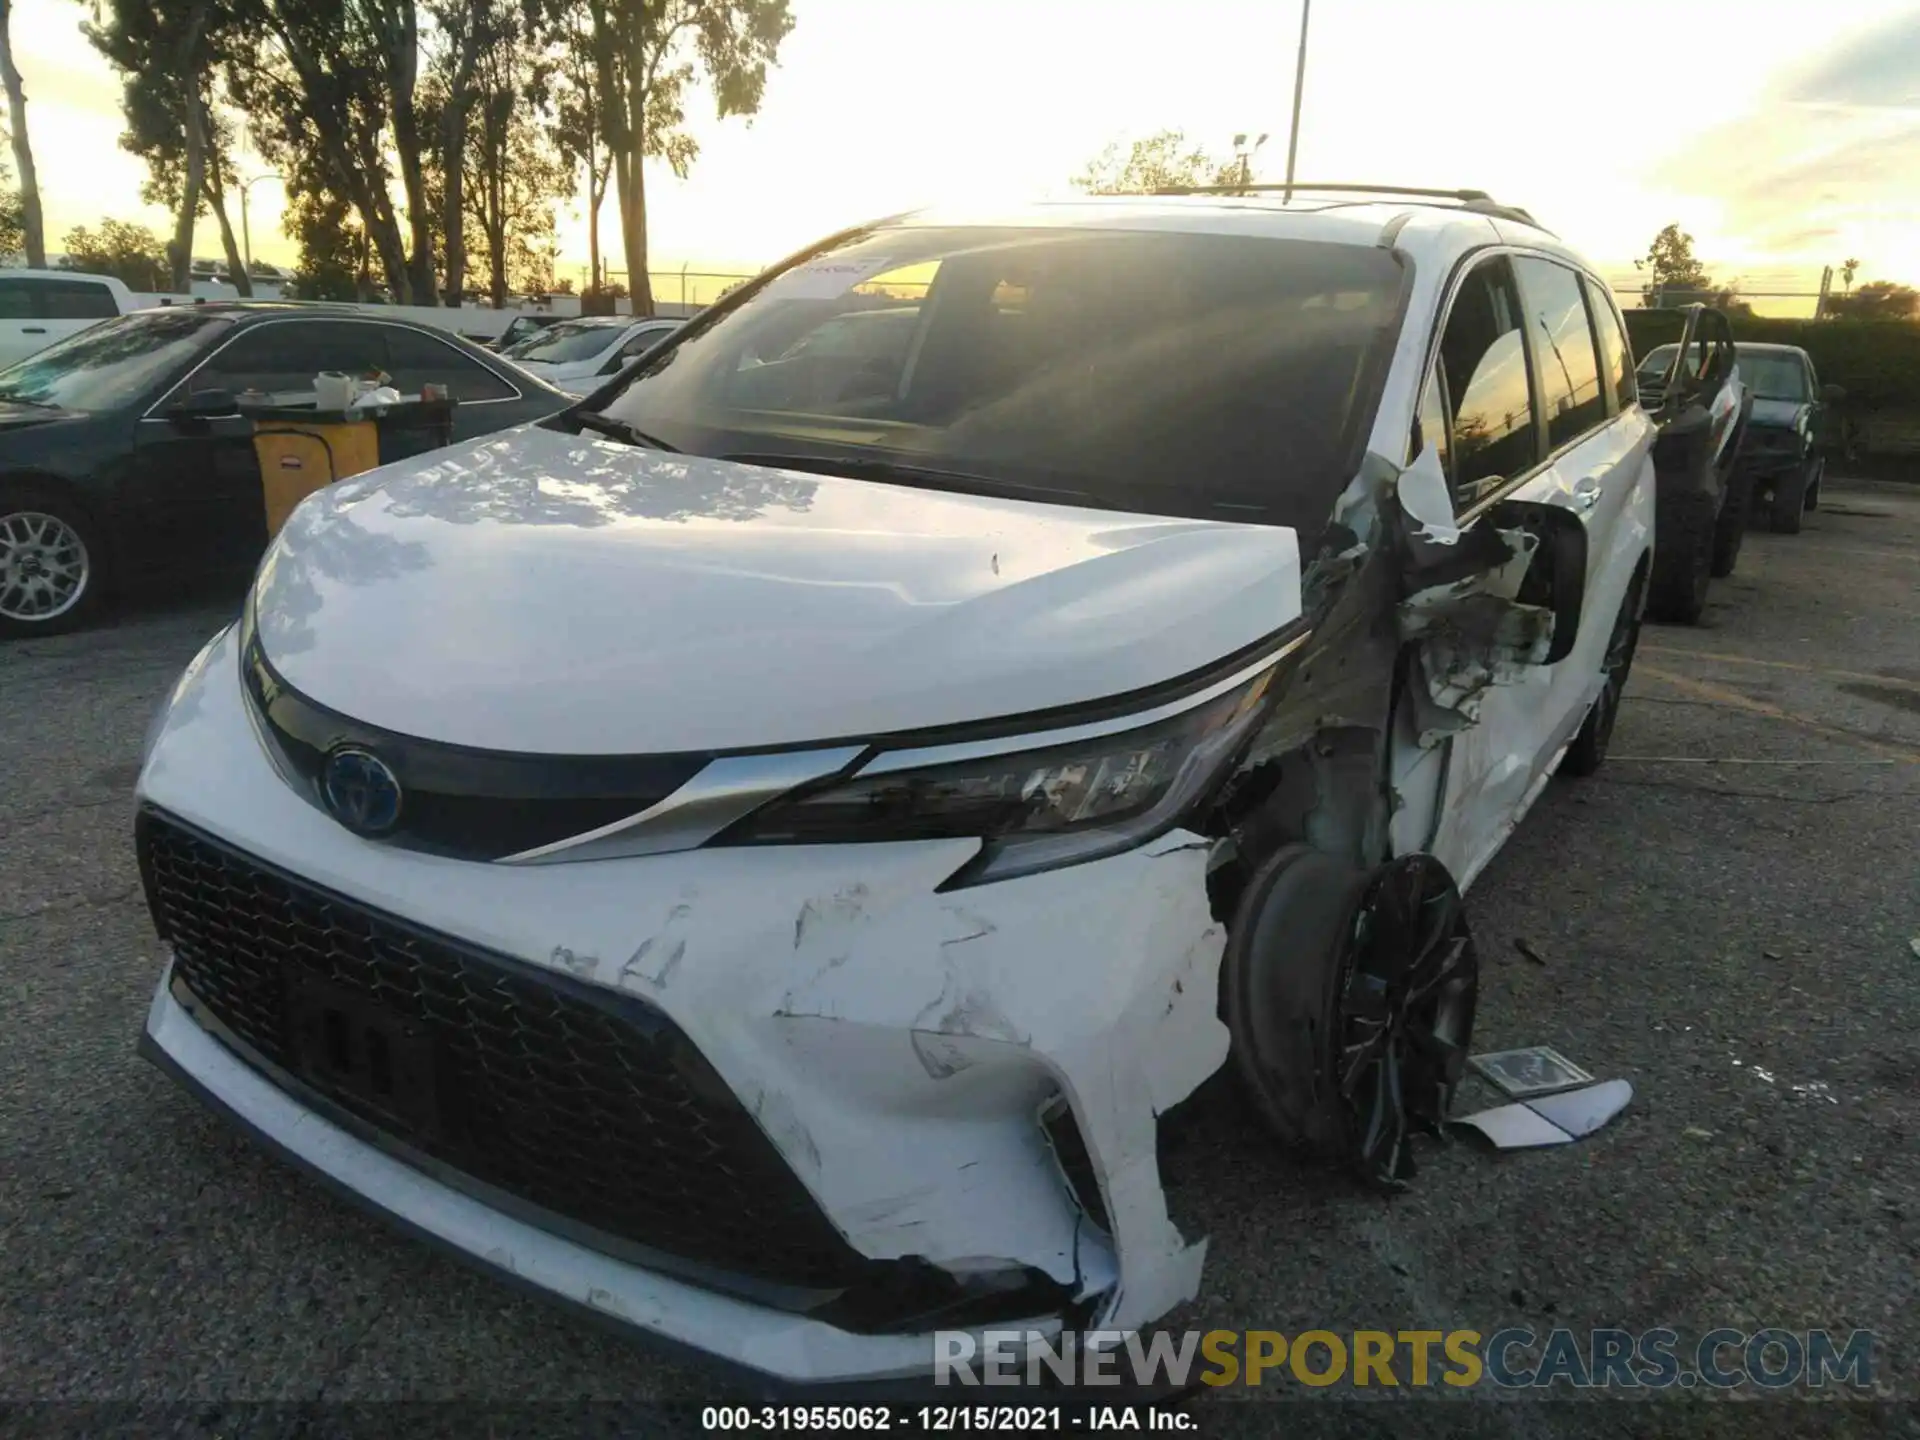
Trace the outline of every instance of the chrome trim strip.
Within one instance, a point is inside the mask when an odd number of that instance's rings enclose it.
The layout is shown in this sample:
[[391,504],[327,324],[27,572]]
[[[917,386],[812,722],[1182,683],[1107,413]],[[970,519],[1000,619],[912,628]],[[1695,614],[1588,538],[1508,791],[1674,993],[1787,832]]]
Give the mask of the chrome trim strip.
[[832,749],[725,757],[713,760],[672,794],[643,811],[593,830],[498,859],[497,864],[534,864],[632,857],[696,849],[739,819],[801,785],[832,776],[852,764],[868,747],[850,746]]
[[1146,727],[1183,714],[1245,684],[1295,652],[1312,637],[1309,629],[1229,676],[1180,699],[1146,710],[1087,724],[978,741],[883,752],[854,773],[863,777],[919,769],[1071,744]]

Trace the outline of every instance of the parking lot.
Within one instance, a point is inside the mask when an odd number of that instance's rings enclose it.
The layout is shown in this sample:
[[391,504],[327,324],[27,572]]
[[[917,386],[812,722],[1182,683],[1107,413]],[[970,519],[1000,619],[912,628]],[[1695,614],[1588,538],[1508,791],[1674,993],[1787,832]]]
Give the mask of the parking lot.
[[[1920,1313],[1920,489],[1829,483],[1825,501],[1797,538],[1755,533],[1698,628],[1647,628],[1608,766],[1592,781],[1555,783],[1468,898],[1484,964],[1476,1049],[1549,1043],[1598,1076],[1630,1079],[1636,1099],[1611,1127],[1571,1148],[1503,1155],[1428,1146],[1410,1192],[1389,1200],[1288,1162],[1231,1113],[1201,1120],[1165,1156],[1176,1220],[1213,1240],[1200,1297],[1169,1328],[1498,1330],[1502,1325],[1874,1330],[1883,1393],[1914,1400]],[[475,1275],[364,1218],[212,1120],[133,1052],[161,959],[139,892],[130,839],[130,798],[142,732],[158,698],[236,597],[187,600],[87,634],[0,648],[0,980],[7,1000],[0,1088],[0,1399],[238,1401],[718,1399],[717,1382]],[[1757,1434],[1753,1405],[1702,1415],[1697,1399],[1658,1400],[1635,1430]],[[1455,1426],[1461,1405],[1397,1406],[1397,1434]],[[1555,1406],[1510,1423],[1514,1435],[1571,1430],[1587,1407]],[[1911,1433],[1912,1413],[1851,1411],[1861,1433]],[[1222,1433],[1260,1401],[1207,1403],[1201,1432]]]

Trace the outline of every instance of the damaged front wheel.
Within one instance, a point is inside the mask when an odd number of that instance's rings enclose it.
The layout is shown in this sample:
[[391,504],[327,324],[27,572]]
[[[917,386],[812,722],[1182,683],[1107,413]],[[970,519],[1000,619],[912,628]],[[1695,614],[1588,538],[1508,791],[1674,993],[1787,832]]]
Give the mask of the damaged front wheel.
[[1416,1131],[1438,1133],[1464,1070],[1477,998],[1478,962],[1458,891],[1442,863],[1427,854],[1407,855],[1363,875],[1322,853],[1297,845],[1271,857],[1242,898],[1223,969],[1224,1006],[1238,1070],[1263,1114],[1282,1139],[1327,1159],[1352,1165],[1372,1183],[1398,1189],[1414,1171],[1408,1139]]

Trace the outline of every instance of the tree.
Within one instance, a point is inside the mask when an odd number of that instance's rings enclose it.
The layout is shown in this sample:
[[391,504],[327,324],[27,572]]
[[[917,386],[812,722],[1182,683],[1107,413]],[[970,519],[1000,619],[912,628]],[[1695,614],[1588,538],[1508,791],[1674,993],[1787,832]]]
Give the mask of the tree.
[[697,144],[683,129],[688,97],[703,77],[711,90],[719,117],[756,115],[764,94],[767,71],[793,24],[787,0],[586,0],[595,88],[601,101],[600,126],[610,153],[635,315],[654,314],[649,280],[644,162],[650,158],[665,159],[676,175],[684,177],[697,155]]
[[1841,267],[1844,288],[1850,293],[1854,278],[1860,267],[1860,261],[1855,258],[1848,258],[1843,263]]
[[373,288],[370,275],[371,245],[352,208],[344,198],[319,188],[303,189],[291,194],[284,224],[300,248],[300,261],[291,299],[367,302],[372,298]]
[[504,307],[510,287],[546,289],[551,279],[554,228],[553,201],[573,189],[572,171],[549,141],[549,75],[540,55],[523,37],[522,43],[491,45],[476,68],[473,133],[464,155],[468,213],[481,232],[486,248],[489,298],[496,309]]
[[1190,147],[1183,131],[1167,129],[1132,143],[1123,157],[1120,142],[1110,143],[1071,183],[1081,191],[1098,194],[1148,194],[1181,187],[1239,184],[1245,177],[1241,157],[1215,158],[1198,145]]
[[18,208],[23,247],[29,268],[44,268],[46,264],[43,215],[35,165],[29,140],[24,85],[14,60],[11,43],[12,0],[0,0],[0,83],[4,83],[8,106],[8,128],[15,168],[19,175]]
[[1827,309],[1829,314],[1851,318],[1875,320],[1912,320],[1920,306],[1920,291],[1908,286],[1886,281],[1870,281],[1840,297],[1829,297]]
[[[349,7],[369,36],[378,67],[373,76],[374,83],[383,85],[390,119],[390,138],[402,181],[410,244],[406,267],[407,303],[430,306],[435,303],[435,270],[433,252],[433,212],[428,197],[418,90],[420,55],[419,15],[415,0],[350,0]],[[279,0],[284,5],[304,4],[307,0]]]
[[288,179],[289,197],[296,196],[295,182],[348,202],[395,298],[405,303],[412,298],[407,254],[391,192],[393,175],[385,137],[390,110],[374,34],[358,21],[357,0],[258,0],[254,43],[237,58],[231,78],[238,106],[251,117],[250,134],[256,148]]
[[[352,203],[397,303],[434,304],[433,217],[423,139],[423,95],[419,80],[419,25],[414,0],[245,0],[252,43],[236,59],[230,81],[238,105],[253,118],[250,132],[257,148],[284,174],[303,166],[324,188]],[[406,235],[391,189],[397,166],[405,200]]]
[[21,252],[24,242],[24,228],[20,192],[11,186],[11,172],[4,160],[0,158],[0,256],[11,256]]
[[146,160],[149,176],[141,198],[172,210],[176,216],[173,240],[168,248],[173,291],[190,290],[194,227],[199,216],[211,212],[218,222],[229,273],[241,295],[251,295],[251,286],[225,205],[226,183],[232,176],[233,125],[215,107],[216,69],[228,56],[239,19],[231,0],[95,0],[93,23],[82,27],[93,45],[123,76],[124,149]]
[[428,0],[439,40],[432,72],[433,104],[438,149],[434,159],[439,183],[444,269],[444,291],[448,305],[458,305],[465,289],[467,270],[465,231],[466,208],[464,163],[479,73],[484,60],[499,49],[529,42],[537,10],[530,6],[524,18],[510,0]]
[[1678,224],[1669,224],[1659,231],[1643,260],[1635,262],[1635,268],[1648,270],[1651,278],[1643,288],[1643,299],[1649,307],[1659,304],[1663,291],[1679,291],[1685,297],[1708,299],[1715,288],[1707,271],[1693,252],[1693,236],[1680,230]]
[[73,269],[87,273],[116,276],[133,290],[154,291],[169,262],[166,249],[148,227],[109,218],[103,220],[97,233],[84,226],[72,228],[65,237],[65,247]]
[[612,155],[606,145],[600,118],[607,101],[599,89],[592,47],[592,27],[583,12],[572,9],[561,20],[555,37],[559,48],[559,80],[552,137],[564,160],[583,169],[587,195],[586,211],[590,265],[587,291],[596,294],[604,279],[600,239],[600,214],[611,178]]

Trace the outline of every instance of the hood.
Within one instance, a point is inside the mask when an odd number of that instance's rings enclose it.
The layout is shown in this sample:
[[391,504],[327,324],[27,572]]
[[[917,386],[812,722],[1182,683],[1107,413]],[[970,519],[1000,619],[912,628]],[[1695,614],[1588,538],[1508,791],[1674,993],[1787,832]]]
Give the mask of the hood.
[[1809,407],[1803,402],[1755,397],[1748,423],[1771,427],[1792,429],[1797,426],[1803,414]]
[[1087,702],[1176,679],[1259,641],[1300,614],[1300,552],[1292,530],[1248,524],[1175,520],[923,490],[674,455],[533,427],[384,468],[319,492],[299,507],[263,561],[254,596],[265,655],[289,684],[317,702],[372,725],[449,743],[529,753],[620,754],[764,747],[937,727]]

